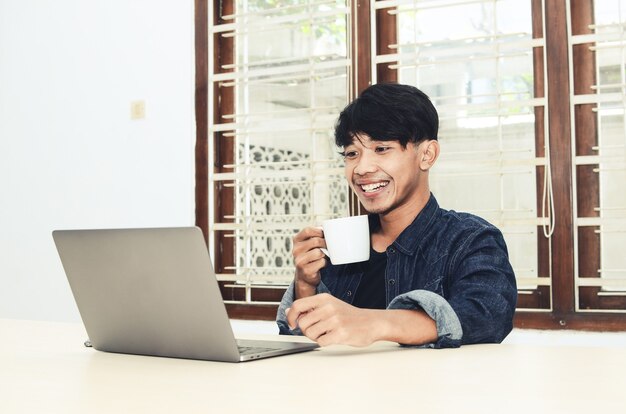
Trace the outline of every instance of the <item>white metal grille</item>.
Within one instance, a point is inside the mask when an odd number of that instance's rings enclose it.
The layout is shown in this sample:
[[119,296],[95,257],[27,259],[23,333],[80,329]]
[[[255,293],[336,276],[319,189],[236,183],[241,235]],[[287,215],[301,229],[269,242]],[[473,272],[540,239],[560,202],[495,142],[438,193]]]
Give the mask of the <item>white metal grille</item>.
[[[314,219],[312,212],[313,205],[310,182],[304,181],[295,181],[285,174],[269,178],[259,178],[237,187],[237,218],[261,223],[269,221],[281,223],[270,230],[256,231],[239,230],[236,243],[237,249],[238,267],[234,270],[245,271],[256,282],[263,282],[277,284],[289,284],[293,278],[294,266],[291,253],[293,234],[300,230],[303,223],[311,224],[310,220]],[[271,147],[259,147],[251,145],[248,149],[261,170],[266,169],[277,173],[286,172],[292,162],[308,162],[310,155]],[[346,213],[347,197],[346,189],[342,182],[333,179],[329,181],[328,214],[341,215]],[[242,145],[240,149],[240,157],[246,148]],[[251,216],[245,215],[248,209]]]

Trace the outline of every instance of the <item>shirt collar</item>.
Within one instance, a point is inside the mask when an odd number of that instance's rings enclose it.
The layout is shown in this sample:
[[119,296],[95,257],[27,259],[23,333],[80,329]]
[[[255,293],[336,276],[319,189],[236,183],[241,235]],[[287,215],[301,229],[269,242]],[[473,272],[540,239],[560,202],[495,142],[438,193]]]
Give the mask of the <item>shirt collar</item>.
[[[409,226],[403,230],[392,244],[395,247],[401,252],[408,255],[414,255],[418,248],[426,231],[432,224],[439,208],[437,200],[431,192],[428,202]],[[380,220],[377,214],[369,214],[370,232],[374,231],[380,227]]]

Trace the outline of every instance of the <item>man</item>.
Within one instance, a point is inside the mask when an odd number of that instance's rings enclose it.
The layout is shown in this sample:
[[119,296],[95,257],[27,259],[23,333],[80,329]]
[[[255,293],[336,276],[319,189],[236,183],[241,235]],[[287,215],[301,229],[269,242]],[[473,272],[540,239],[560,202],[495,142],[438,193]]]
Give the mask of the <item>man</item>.
[[293,256],[296,268],[295,279],[285,294],[277,315],[280,334],[303,334],[323,346],[334,344],[365,346],[379,340],[393,341],[406,345],[424,345],[432,347],[457,347],[462,344],[501,342],[511,330],[517,295],[515,278],[501,232],[483,219],[469,214],[441,209],[429,189],[428,175],[439,155],[437,112],[427,96],[415,87],[397,84],[377,84],[368,88],[341,112],[335,130],[336,144],[344,149],[346,179],[369,214],[372,251],[368,262],[332,266],[320,248],[326,247],[321,228],[307,227],[294,236]]

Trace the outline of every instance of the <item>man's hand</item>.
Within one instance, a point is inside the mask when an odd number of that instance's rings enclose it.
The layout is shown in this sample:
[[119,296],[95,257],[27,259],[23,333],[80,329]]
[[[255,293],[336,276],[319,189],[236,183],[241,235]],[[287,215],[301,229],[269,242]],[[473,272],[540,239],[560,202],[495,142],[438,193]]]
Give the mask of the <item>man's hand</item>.
[[343,344],[355,346],[367,346],[381,338],[381,332],[377,329],[376,320],[373,315],[383,311],[357,308],[329,294],[324,293],[297,300],[292,305],[287,311],[287,322],[292,330],[298,325],[304,335],[323,346],[334,344]]
[[296,298],[303,298],[309,296],[315,295],[321,277],[319,272],[327,263],[326,257],[320,248],[326,248],[326,243],[323,237],[323,232],[320,228],[308,227],[297,233],[293,240],[293,248],[292,252],[296,269],[295,280],[295,288]]
[[434,342],[438,337],[436,322],[421,310],[391,309],[382,310],[357,308],[327,293],[323,293],[294,301],[291,308],[287,309],[287,323],[291,329],[299,327],[303,334],[323,346],[338,344],[348,345],[360,347],[367,346],[379,340],[384,340],[407,344],[419,345]]

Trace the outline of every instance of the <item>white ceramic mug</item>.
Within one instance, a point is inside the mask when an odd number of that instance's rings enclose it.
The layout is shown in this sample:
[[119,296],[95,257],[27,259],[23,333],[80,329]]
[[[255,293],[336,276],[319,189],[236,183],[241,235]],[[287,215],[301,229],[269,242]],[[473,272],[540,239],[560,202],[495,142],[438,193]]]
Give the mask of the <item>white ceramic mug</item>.
[[322,250],[330,259],[331,263],[335,265],[365,261],[369,259],[370,251],[370,240],[368,216],[365,215],[326,220],[322,224],[322,228],[327,248]]

